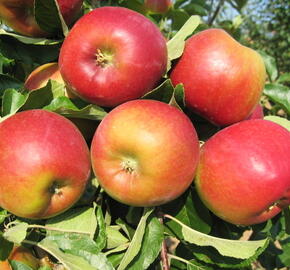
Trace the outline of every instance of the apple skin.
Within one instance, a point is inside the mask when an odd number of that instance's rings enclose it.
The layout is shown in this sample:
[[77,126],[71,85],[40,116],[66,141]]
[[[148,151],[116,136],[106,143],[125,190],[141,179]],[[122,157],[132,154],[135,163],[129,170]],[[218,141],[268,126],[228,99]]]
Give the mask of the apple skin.
[[57,215],[71,207],[81,196],[85,189],[90,172],[90,160],[88,147],[82,135],[72,122],[61,116],[55,113],[39,109],[34,109],[17,113],[0,123],[0,206],[19,217],[33,219],[48,218]]
[[188,117],[177,108],[162,102],[151,100],[143,100],[139,99],[122,104],[112,110],[102,121],[97,129],[92,141],[91,150],[92,167],[101,186],[114,199],[125,204],[135,206],[154,206],[166,203],[180,196],[190,185],[194,178],[199,155],[199,143],[195,129]]
[[[45,87],[49,80],[53,80],[56,81],[61,84],[65,84],[60,72],[59,67],[57,62],[52,62],[54,63],[47,63],[39,66],[30,73],[24,83],[24,86],[28,91],[32,91]],[[76,98],[76,97],[66,86],[65,89],[65,96],[66,96],[72,99]]]
[[57,62],[52,62],[54,63],[49,63],[39,66],[30,73],[25,82],[24,85],[25,88],[30,91],[36,90],[43,87],[48,83],[49,79],[54,80],[60,83],[64,84],[64,82],[61,76]]
[[170,77],[174,85],[181,83],[184,85],[185,93],[185,100],[187,107],[218,126],[226,126],[246,119],[251,113],[258,103],[263,90],[266,74],[264,63],[260,55],[250,48],[243,46],[235,40],[227,33],[223,30],[214,28],[199,32],[191,37],[186,42],[183,54],[171,72]]
[[[30,250],[22,246],[18,246],[14,247],[8,258],[10,260],[14,260],[22,263],[28,266],[34,270],[37,270],[40,266],[39,260],[32,254]],[[6,261],[0,261],[0,269],[3,270],[12,270],[12,268],[10,265],[8,260],[4,260]]]
[[247,120],[254,119],[262,119],[264,118],[264,114],[262,105],[260,104],[258,104],[255,108],[253,112],[248,116]]
[[126,101],[139,98],[154,87],[161,77],[166,72],[167,58],[167,51],[165,39],[158,28],[148,19],[142,15],[129,9],[120,7],[102,7],[94,10],[81,17],[73,27],[61,46],[59,61],[60,71],[64,80],[72,92],[88,102],[107,107],[113,107]]
[[170,9],[172,5],[172,1],[170,0],[144,0],[144,5],[147,11],[151,13],[162,14],[163,14],[167,13],[169,9]]
[[211,211],[218,216],[228,222],[239,225],[250,225],[264,222],[279,213],[283,207],[287,207],[290,203],[290,132],[283,127],[271,121],[259,119],[252,119],[239,122],[228,127],[220,131],[210,138],[202,147],[195,182],[197,190],[202,200]]
[[[34,0],[0,0],[0,18],[10,27],[15,31],[23,35],[34,37],[47,37],[51,35],[40,28],[35,20],[34,15]],[[70,25],[74,22],[81,10],[83,0],[58,0],[58,4],[62,15],[66,23]]]

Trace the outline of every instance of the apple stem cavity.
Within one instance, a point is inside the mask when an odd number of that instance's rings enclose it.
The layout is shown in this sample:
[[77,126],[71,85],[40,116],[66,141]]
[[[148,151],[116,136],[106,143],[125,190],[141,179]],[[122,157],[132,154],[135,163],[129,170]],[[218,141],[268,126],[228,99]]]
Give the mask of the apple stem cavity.
[[98,48],[96,55],[96,59],[97,65],[103,68],[105,68],[113,65],[113,53],[108,50],[102,51],[99,49]]

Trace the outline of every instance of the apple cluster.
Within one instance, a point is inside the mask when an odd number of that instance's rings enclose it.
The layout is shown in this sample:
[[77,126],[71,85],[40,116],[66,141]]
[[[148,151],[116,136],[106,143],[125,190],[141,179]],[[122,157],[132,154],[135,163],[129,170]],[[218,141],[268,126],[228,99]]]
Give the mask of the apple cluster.
[[[79,98],[89,103],[104,107],[109,112],[93,131],[91,143],[87,141],[73,122],[58,114],[40,109],[19,112],[0,123],[0,206],[20,217],[35,219],[52,217],[72,207],[82,195],[93,172],[103,189],[114,199],[125,204],[142,207],[162,205],[177,198],[191,185],[195,186],[202,201],[216,215],[228,222],[240,225],[249,225],[263,222],[273,217],[290,204],[290,132],[283,127],[273,122],[263,119],[262,107],[259,103],[266,77],[265,67],[261,56],[253,50],[241,45],[222,29],[208,29],[193,35],[186,42],[183,54],[166,75],[168,61],[166,40],[156,25],[144,16],[127,8],[115,7],[100,7],[89,12],[78,19],[64,40],[60,51],[58,63],[49,63],[39,67],[30,74],[25,83],[25,89],[35,92],[53,78],[66,86],[66,96],[72,99]],[[200,145],[194,121],[181,109],[160,101],[141,98],[161,83],[165,75],[169,76],[174,86],[183,84],[186,109],[197,114],[221,129]],[[14,22],[15,18],[7,11],[3,17],[6,22],[18,32],[27,35],[34,35],[34,31],[25,32]],[[60,11],[76,14],[80,7],[80,0],[70,6],[64,1],[59,0]],[[9,10],[11,1],[0,1],[1,5]],[[34,1],[27,1],[32,7]],[[76,15],[67,15],[70,19]]]

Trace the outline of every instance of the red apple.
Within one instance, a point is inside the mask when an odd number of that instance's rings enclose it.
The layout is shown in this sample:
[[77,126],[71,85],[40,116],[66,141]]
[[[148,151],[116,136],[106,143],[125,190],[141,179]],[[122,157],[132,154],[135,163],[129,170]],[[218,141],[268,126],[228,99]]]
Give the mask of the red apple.
[[[34,0],[0,0],[0,18],[10,27],[17,32],[21,34],[33,37],[45,37],[50,36],[50,34],[41,29],[36,22],[34,16]],[[77,16],[81,10],[83,0],[57,0],[61,13],[66,23],[70,25],[74,22]]]
[[[25,81],[24,86],[27,90],[32,91],[45,87],[49,80],[53,80],[56,81],[61,84],[65,84],[60,73],[58,63],[56,62],[52,62],[54,63],[49,63],[39,66],[30,73]],[[70,98],[76,98],[76,96],[66,87],[65,91],[65,95]]]
[[174,85],[181,83],[184,85],[186,104],[189,108],[218,126],[226,126],[245,119],[248,117],[258,103],[264,86],[266,74],[264,64],[260,55],[250,48],[243,46],[235,40],[223,30],[219,29],[209,29],[200,32],[194,35],[187,40],[183,54],[172,71],[170,77]]
[[288,130],[273,122],[260,119],[252,119],[243,121],[230,126],[220,131],[206,141],[202,148],[195,182],[199,195],[207,207],[214,213],[221,218],[231,223],[241,225],[249,225],[263,222],[271,218],[280,212],[282,208],[290,204],[290,134]]
[[189,186],[194,179],[199,153],[199,143],[194,126],[185,114],[176,108],[165,103],[152,100],[144,100],[129,101],[113,109],[101,122],[93,138],[91,150],[92,167],[99,182],[106,192],[115,199],[125,204],[136,206],[150,206],[161,205],[174,199],[183,193]]
[[144,5],[147,10],[152,13],[162,14],[167,13],[169,9],[170,9],[172,5],[172,1],[170,0],[144,0]]
[[85,188],[90,172],[90,164],[89,151],[86,143],[83,137],[77,128],[67,119],[55,113],[39,109],[20,112],[12,116],[0,123],[0,206],[14,214],[21,217],[35,219],[52,217],[70,208],[81,196]]
[[126,101],[139,98],[154,87],[166,70],[167,60],[167,51],[165,39],[158,28],[148,19],[142,15],[129,9],[120,7],[102,7],[93,10],[82,17],[77,21],[66,38],[61,48],[59,61],[60,71],[65,82],[73,92],[85,100],[101,106],[113,107]]
[[[30,250],[22,246],[17,246],[16,248],[15,246],[10,254],[8,259],[20,262],[26,265],[32,269],[35,270],[39,269],[40,265],[39,260],[32,254]],[[8,260],[4,260],[6,261],[0,261],[0,269],[3,270],[12,270],[12,268]]]
[[64,84],[64,82],[59,71],[58,63],[54,62],[55,63],[49,63],[39,66],[30,73],[26,80],[24,84],[24,86],[26,89],[31,91],[36,90],[43,87],[48,83],[49,79],[54,80],[60,83]]
[[249,115],[247,119],[262,119],[264,118],[264,114],[262,105],[258,104],[255,108],[253,112]]

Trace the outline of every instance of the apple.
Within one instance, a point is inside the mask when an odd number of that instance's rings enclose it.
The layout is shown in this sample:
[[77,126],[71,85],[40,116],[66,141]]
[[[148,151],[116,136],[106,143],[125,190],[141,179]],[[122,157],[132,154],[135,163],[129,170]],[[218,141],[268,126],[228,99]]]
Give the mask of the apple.
[[163,14],[167,13],[169,9],[170,9],[172,5],[172,1],[170,0],[144,0],[144,5],[147,11],[151,13],[162,14]]
[[195,184],[198,192],[202,200],[209,209],[216,215],[228,222],[239,225],[249,225],[261,223],[271,218],[279,213],[282,209],[290,204],[290,132],[283,127],[271,121],[259,119],[251,119],[242,121],[225,128],[215,134],[202,146]]
[[[15,246],[10,254],[8,259],[20,262],[26,265],[32,269],[35,270],[39,269],[40,265],[39,260],[34,256],[30,250],[22,246]],[[12,270],[12,268],[8,260],[4,260],[6,261],[0,261],[0,269],[3,270]]]
[[[50,34],[41,29],[37,23],[34,17],[34,0],[0,0],[0,19],[4,21],[7,25],[17,32],[24,35],[34,37],[46,37],[50,36]],[[78,14],[80,13],[83,2],[83,0],[57,0],[59,7],[61,13],[67,25],[71,25],[76,19]]]
[[181,111],[175,107],[159,101],[138,99],[121,104],[108,113],[102,121],[96,131],[91,146],[91,157],[93,170],[101,186],[111,197],[120,202],[129,205],[143,207],[160,205],[168,202],[180,196],[190,185],[194,178],[199,155],[199,143],[195,129],[188,117]]
[[154,87],[158,82],[166,71],[167,59],[167,51],[165,39],[156,25],[144,16],[132,10],[121,7],[103,7],[97,8],[80,18],[71,30],[65,39],[60,51],[59,64],[61,73],[64,80],[71,91],[88,102],[107,107],[114,107],[126,101],[139,98]]
[[44,64],[39,66],[30,73],[27,78],[24,84],[24,86],[27,90],[31,91],[36,90],[43,87],[48,83],[49,79],[54,80],[62,84],[64,84],[64,82],[61,76],[57,62],[52,62],[54,63],[50,63]]
[[215,28],[202,31],[189,38],[186,42],[183,54],[171,71],[170,77],[174,85],[183,84],[185,92],[185,100],[187,107],[205,118],[216,125],[221,126],[227,126],[245,119],[250,115],[258,103],[263,90],[266,76],[265,65],[260,55],[250,48],[243,46],[231,37],[228,33],[221,29],[213,29]]
[[19,217],[33,219],[48,218],[57,215],[71,207],[81,196],[85,189],[90,173],[90,160],[88,147],[82,135],[75,125],[64,117],[55,113],[39,109],[19,112],[0,123],[0,206]]
[[[32,91],[45,87],[49,80],[53,80],[56,81],[61,84],[65,84],[63,79],[60,73],[58,63],[56,62],[51,62],[53,63],[48,63],[41,65],[36,68],[29,74],[24,83],[25,90]],[[76,97],[66,86],[65,91],[65,96],[66,96],[70,98],[76,98]]]
[[247,119],[262,119],[264,118],[264,114],[262,105],[261,104],[257,104],[257,105],[254,110],[248,117]]

